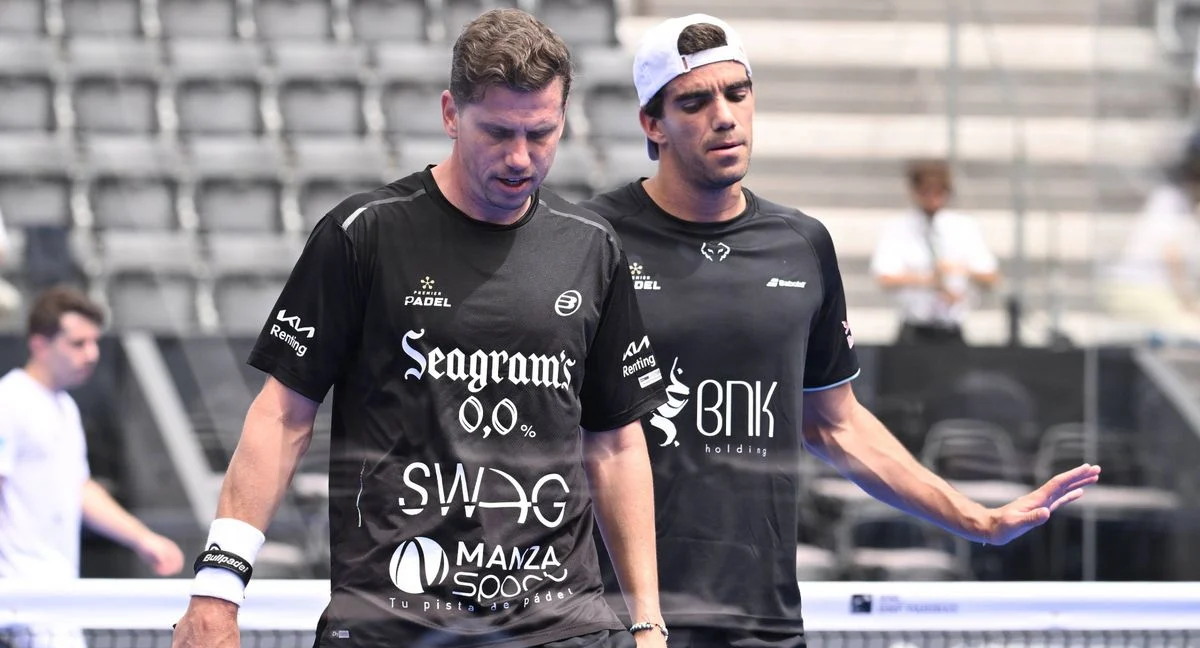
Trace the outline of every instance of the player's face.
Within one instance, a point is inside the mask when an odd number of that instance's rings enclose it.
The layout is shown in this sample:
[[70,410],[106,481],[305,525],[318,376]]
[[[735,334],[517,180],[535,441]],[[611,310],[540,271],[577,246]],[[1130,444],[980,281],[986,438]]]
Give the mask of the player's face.
[[34,353],[38,362],[48,370],[49,376],[57,388],[68,389],[81,385],[90,378],[99,359],[99,340],[101,333],[101,328],[89,319],[76,313],[68,312],[60,317],[60,331],[53,337],[34,336]]
[[702,66],[671,81],[665,88],[663,119],[646,121],[647,128],[660,133],[660,163],[677,169],[690,182],[704,188],[720,189],[737,183],[747,174],[750,162],[753,132],[754,98],[750,79],[743,65],[732,60]]
[[942,210],[946,205],[949,199],[950,191],[942,182],[935,180],[924,180],[912,189],[913,199],[917,207],[928,215],[932,215]]
[[561,79],[556,79],[541,91],[522,92],[499,86],[489,87],[480,102],[457,106],[448,92],[443,95],[443,116],[448,134],[455,139],[452,155],[462,174],[457,181],[467,205],[458,205],[474,217],[495,222],[506,222],[518,217],[526,209],[529,199],[550,170],[564,126],[563,88]]

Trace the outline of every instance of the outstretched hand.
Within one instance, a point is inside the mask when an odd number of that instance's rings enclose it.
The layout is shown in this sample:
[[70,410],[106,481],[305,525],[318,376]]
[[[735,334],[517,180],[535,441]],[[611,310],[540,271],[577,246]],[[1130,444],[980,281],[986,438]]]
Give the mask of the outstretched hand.
[[1101,471],[1100,466],[1084,464],[1073,469],[1060,473],[1035,490],[993,511],[993,526],[986,541],[990,544],[1003,545],[1045,523],[1054,511],[1061,506],[1077,500],[1084,495],[1084,487],[1097,482]]

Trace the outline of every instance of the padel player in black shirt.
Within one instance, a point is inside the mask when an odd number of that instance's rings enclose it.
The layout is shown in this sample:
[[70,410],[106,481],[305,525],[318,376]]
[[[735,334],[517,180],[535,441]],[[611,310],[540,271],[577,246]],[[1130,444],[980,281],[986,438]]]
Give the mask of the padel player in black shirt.
[[741,40],[728,24],[711,16],[696,14],[663,22],[647,31],[635,55],[633,73],[651,158],[659,161],[656,174],[596,197],[584,204],[610,220],[625,244],[637,293],[656,352],[655,365],[667,382],[668,401],[644,419],[654,471],[661,601],[673,648],[794,648],[805,644],[796,571],[801,452],[806,448],[839,469],[874,496],[974,540],[1003,543],[1044,521],[1053,508],[1082,494],[1080,487],[1096,480],[1098,467],[1084,466],[1059,476],[1042,488],[1000,509],[987,509],[967,499],[922,466],[854,398],[850,382],[859,372],[839,269],[830,235],[822,223],[793,209],[766,201],[743,187],[752,145],[754,97],[750,65]]

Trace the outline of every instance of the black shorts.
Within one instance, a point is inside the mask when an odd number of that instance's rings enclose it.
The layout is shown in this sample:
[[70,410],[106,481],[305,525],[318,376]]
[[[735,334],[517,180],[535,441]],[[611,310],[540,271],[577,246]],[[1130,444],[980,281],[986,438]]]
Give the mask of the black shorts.
[[669,628],[670,634],[668,643],[670,648],[806,648],[807,645],[803,634],[783,633],[737,629],[685,627]]

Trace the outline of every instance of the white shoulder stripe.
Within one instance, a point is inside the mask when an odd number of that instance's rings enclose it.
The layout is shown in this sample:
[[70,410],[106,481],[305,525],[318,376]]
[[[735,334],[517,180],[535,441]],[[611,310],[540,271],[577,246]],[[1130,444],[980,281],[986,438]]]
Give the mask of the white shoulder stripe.
[[[564,212],[547,207],[548,211],[553,214],[575,220],[600,230],[606,234],[610,234],[610,231],[603,225],[594,221],[584,218],[580,216]],[[545,202],[541,202],[544,206]]]
[[423,188],[407,196],[386,198],[370,202],[356,209],[342,224],[343,231],[347,231],[353,222],[365,211],[378,205],[396,202],[407,202],[424,195],[427,191]]

